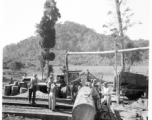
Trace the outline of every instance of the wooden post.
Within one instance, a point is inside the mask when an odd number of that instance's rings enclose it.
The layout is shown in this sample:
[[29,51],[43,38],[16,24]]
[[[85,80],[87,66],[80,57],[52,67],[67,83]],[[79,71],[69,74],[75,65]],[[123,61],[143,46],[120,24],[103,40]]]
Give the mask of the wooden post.
[[118,105],[119,103],[119,80],[117,74],[117,47],[116,38],[114,42],[115,46],[114,44],[115,48],[115,69],[116,83],[116,101]]
[[68,87],[69,84],[68,79],[68,55],[67,52],[65,58],[66,56],[66,71],[65,69],[66,77],[65,75],[66,82],[67,94],[68,95],[70,91],[67,90],[69,90]]

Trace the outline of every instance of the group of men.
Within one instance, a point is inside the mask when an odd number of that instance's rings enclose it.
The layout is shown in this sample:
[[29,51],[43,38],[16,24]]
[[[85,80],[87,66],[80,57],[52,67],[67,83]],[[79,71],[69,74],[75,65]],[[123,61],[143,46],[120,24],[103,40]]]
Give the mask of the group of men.
[[[91,90],[90,95],[94,98],[96,109],[97,107],[97,110],[101,108],[103,105],[103,104],[107,103],[107,107],[108,107],[110,111],[111,109],[110,110],[111,98],[111,90],[108,86],[107,84],[109,83],[105,82],[102,84],[98,85],[98,87],[96,87],[96,80],[95,80],[91,83],[92,82],[87,82],[86,85],[87,86],[91,88]],[[31,96],[33,92],[33,95],[32,104],[36,104],[35,102],[36,88],[37,90],[38,79],[37,74],[34,74],[32,79],[31,80],[29,86],[28,84],[29,98],[29,102],[31,105]],[[48,97],[50,97],[52,102],[56,102],[55,101],[55,89],[54,78],[54,74],[51,74],[49,78],[47,79],[46,83],[47,87],[47,91],[50,96]],[[98,88],[103,88],[99,90]],[[56,107],[54,105],[52,106]],[[80,87],[79,89],[81,89]],[[56,103],[52,103],[54,104]]]
[[[38,78],[37,74],[34,74],[29,83],[28,82],[28,87],[29,101],[30,104],[36,104],[35,102],[36,92],[37,88],[38,90]],[[50,110],[52,107],[53,106],[53,111],[55,107],[55,87],[54,80],[54,76],[52,73],[49,78],[48,76],[48,78],[46,82],[47,87],[47,91],[49,95],[49,101],[52,102],[52,103],[54,105],[49,106]],[[33,92],[33,96],[32,101],[31,103],[31,98]]]
[[112,88],[108,87],[108,82],[104,82],[103,84],[97,84],[97,82],[95,78],[92,82],[86,82],[86,86],[89,87],[90,87],[91,90],[89,96],[92,95],[93,98],[95,103],[96,110],[100,110],[102,106],[106,103],[109,110],[111,110],[110,106],[111,102],[111,89]]

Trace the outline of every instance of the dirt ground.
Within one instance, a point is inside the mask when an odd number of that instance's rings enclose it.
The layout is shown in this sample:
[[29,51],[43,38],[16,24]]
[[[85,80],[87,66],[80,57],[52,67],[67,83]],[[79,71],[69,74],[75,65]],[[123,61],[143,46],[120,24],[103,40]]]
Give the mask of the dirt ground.
[[16,116],[8,114],[2,114],[2,120],[41,120],[43,119],[33,118],[29,118],[21,116]]
[[125,104],[121,103],[123,104],[119,104],[113,103],[111,106],[117,114],[119,114],[120,117],[124,120],[143,120],[143,117],[147,116],[148,118],[148,100],[146,99],[140,99],[131,103]]

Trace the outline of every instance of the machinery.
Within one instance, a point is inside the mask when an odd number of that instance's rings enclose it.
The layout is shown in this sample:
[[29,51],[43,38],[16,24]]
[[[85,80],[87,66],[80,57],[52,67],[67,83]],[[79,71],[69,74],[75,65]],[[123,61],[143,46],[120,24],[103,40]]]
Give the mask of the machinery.
[[[82,71],[78,70],[73,71],[67,70],[65,70],[64,73],[60,73],[55,75],[56,77],[56,83],[55,81],[56,87],[56,97],[61,98],[68,98],[66,97],[71,96],[71,88],[70,90],[72,83],[72,81],[78,78],[79,78],[80,72]],[[43,82],[39,83],[38,84],[38,88],[41,92],[46,93],[47,93],[47,87],[45,82],[41,83]]]

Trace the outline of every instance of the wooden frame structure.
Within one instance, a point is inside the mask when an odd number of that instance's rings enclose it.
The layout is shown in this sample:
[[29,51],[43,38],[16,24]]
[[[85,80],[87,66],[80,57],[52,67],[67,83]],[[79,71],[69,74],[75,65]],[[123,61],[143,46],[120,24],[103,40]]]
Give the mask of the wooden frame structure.
[[[65,56],[66,60],[66,67],[68,71],[68,56],[71,55],[92,55],[107,54],[115,54],[115,67],[116,71],[115,69],[116,79],[116,89],[117,103],[119,103],[119,98],[120,94],[119,96],[120,92],[119,79],[117,77],[117,53],[122,53],[136,51],[149,50],[149,47],[142,47],[129,49],[125,49],[117,50],[116,45],[116,40],[115,43],[115,50],[109,51],[103,51],[99,52],[101,51],[95,52],[67,52]],[[68,73],[66,76],[67,81],[68,83]]]

